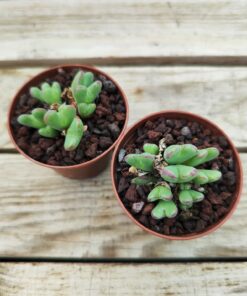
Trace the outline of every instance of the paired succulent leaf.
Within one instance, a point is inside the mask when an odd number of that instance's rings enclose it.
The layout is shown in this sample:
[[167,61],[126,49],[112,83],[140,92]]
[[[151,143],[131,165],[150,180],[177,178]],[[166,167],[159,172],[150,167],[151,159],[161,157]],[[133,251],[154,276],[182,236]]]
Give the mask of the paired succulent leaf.
[[189,166],[181,165],[172,165],[168,166],[163,166],[159,168],[158,169],[159,172],[161,176],[165,181],[173,183],[187,183],[191,181],[195,178],[197,174],[197,170],[194,168]]
[[198,150],[196,155],[185,162],[185,164],[190,166],[194,166],[194,167],[204,163],[212,160],[218,157],[219,155],[219,151],[218,149],[214,147],[209,147],[211,148],[207,148],[199,150]]
[[37,99],[43,103],[45,103],[49,105],[56,104],[60,104],[62,103],[61,98],[61,88],[59,83],[57,82],[53,82],[52,85],[50,85],[46,82],[45,82],[41,85],[41,89],[40,89],[37,87],[32,87],[30,88],[30,92],[31,96]]
[[94,102],[96,98],[99,94],[102,88],[102,84],[101,81],[94,81],[94,77],[93,73],[89,72],[78,71],[73,80],[71,86],[72,93],[77,103],[78,104],[83,103],[90,104]]
[[45,126],[45,127],[39,129],[38,132],[41,136],[49,138],[56,138],[54,137],[58,136],[59,132],[58,131],[54,129],[49,126]]
[[166,217],[168,218],[172,218],[176,216],[178,211],[176,204],[172,201],[171,200],[167,201],[163,200],[160,200],[156,206],[153,209],[151,213],[152,217],[156,219],[161,219]]
[[148,201],[151,202],[158,200],[171,200],[172,198],[172,193],[170,188],[168,184],[167,186],[162,185],[158,185],[150,192],[147,198]]
[[68,128],[75,117],[76,115],[76,110],[74,106],[64,104],[59,107],[58,111],[52,110],[47,111],[47,112],[44,117],[44,119],[45,123],[54,129],[57,130],[61,131],[66,129]]
[[164,157],[165,161],[169,164],[182,164],[189,159],[190,159],[196,155],[197,153],[197,149],[194,145],[190,144],[185,144],[183,145],[172,145],[165,149],[164,153]]
[[78,71],[73,80],[71,86],[72,92],[74,92],[77,86],[83,86],[87,87],[92,84],[94,80],[94,76],[92,72],[84,72],[80,70],[81,71]]
[[191,207],[193,204],[193,203],[202,201],[204,198],[204,194],[200,192],[193,190],[189,189],[191,190],[184,190],[180,191],[179,196],[179,200],[181,204],[187,207]]
[[87,93],[87,88],[84,86],[82,85],[80,86],[81,85],[77,86],[75,92],[74,90],[73,96],[75,100],[78,103],[76,104],[80,104],[83,103]]
[[87,118],[91,116],[94,112],[96,108],[96,104],[94,103],[86,104],[88,103],[79,103],[77,107],[79,115],[82,117],[80,118]]
[[23,114],[19,116],[17,120],[21,124],[29,127],[38,129],[41,128],[45,127],[46,125],[44,121],[44,116],[46,112],[46,109],[40,108],[36,108],[32,110],[31,114]]
[[147,143],[145,144],[144,144],[143,148],[144,152],[149,153],[153,155],[157,155],[159,152],[159,147],[155,144],[151,144]]
[[45,110],[47,109],[40,108],[36,108],[32,110],[31,114],[24,114],[19,116],[18,118],[18,122],[23,125],[37,129],[40,135],[45,137],[52,138],[56,137],[58,134],[58,132],[49,126],[48,127],[44,121],[44,118],[47,111]]
[[222,173],[220,171],[216,170],[209,170],[201,169],[196,171],[198,171],[198,173],[194,180],[192,181],[196,184],[201,185],[218,181],[222,176]]
[[73,120],[70,126],[67,130],[65,138],[64,147],[66,151],[71,151],[77,148],[82,138],[84,132],[83,128],[83,124],[81,120],[77,115]]
[[140,154],[129,154],[125,157],[125,161],[131,166],[133,166],[138,169],[142,170],[146,172],[151,172],[153,171],[154,163],[154,155],[147,153],[144,153]]
[[87,94],[85,99],[85,103],[92,103],[94,102],[96,98],[99,94],[102,88],[102,83],[100,81],[96,81],[94,82],[89,86],[87,90]]

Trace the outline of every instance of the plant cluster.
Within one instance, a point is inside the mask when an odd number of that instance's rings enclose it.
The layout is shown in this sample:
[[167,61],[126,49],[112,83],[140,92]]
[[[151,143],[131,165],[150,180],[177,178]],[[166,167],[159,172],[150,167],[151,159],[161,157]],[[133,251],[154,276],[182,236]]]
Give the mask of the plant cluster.
[[[36,108],[32,110],[31,114],[23,114],[18,117],[18,122],[23,125],[33,128],[38,129],[38,132],[41,136],[49,138],[55,138],[59,133],[65,136],[64,146],[65,150],[70,151],[76,149],[80,142],[86,129],[82,120],[91,116],[94,112],[96,108],[95,100],[101,91],[102,87],[101,81],[95,80],[92,72],[88,72],[78,71],[73,80],[70,87],[62,92],[60,84],[54,81],[51,85],[46,82],[41,84],[41,88],[35,87],[30,87],[30,95],[44,104],[44,108]],[[69,104],[63,99],[64,93],[69,101]]]
[[[125,157],[125,161],[131,166],[129,170],[134,176],[132,183],[139,186],[144,185],[150,185],[154,186],[147,198],[148,202],[158,202],[151,212],[153,218],[160,219],[165,217],[170,218],[175,217],[178,212],[178,206],[183,210],[189,210],[194,204],[203,200],[205,190],[202,185],[216,181],[220,179],[222,175],[220,171],[216,170],[201,169],[195,168],[198,166],[214,159],[218,157],[219,153],[218,149],[214,147],[199,149],[195,146],[191,144],[175,145],[166,146],[163,138],[158,145],[146,143],[143,147],[144,152],[139,154],[129,154]],[[172,188],[176,188],[175,192],[178,192],[176,198],[173,198]],[[179,201],[177,205],[176,199]]]

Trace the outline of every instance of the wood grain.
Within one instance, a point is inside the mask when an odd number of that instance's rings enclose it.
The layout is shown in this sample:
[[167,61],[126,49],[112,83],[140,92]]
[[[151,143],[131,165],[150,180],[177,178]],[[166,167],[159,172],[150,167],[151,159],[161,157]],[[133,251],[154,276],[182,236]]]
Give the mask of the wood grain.
[[2,0],[0,4],[0,32],[1,48],[0,63],[7,64],[44,62],[51,60],[67,61],[74,60],[99,61],[106,59],[107,63],[115,59],[118,64],[120,60],[129,59],[132,64],[142,59],[151,62],[153,58],[160,61],[169,62],[169,58],[174,59],[183,57],[184,60],[197,57],[197,62],[203,61],[205,57],[212,58],[215,62],[229,59],[233,61],[243,58],[246,63],[247,34],[246,27],[247,23],[246,14],[246,0],[232,1],[223,0],[217,1],[210,0],[190,1],[134,0],[121,1],[111,0],[99,0],[85,1],[77,0],[67,1],[57,0],[53,1],[45,0],[22,1],[14,0],[10,1]]
[[[108,169],[102,174],[96,178],[84,181],[69,180],[58,175],[54,172],[30,163],[19,154],[0,154],[0,237],[0,256],[25,257],[102,258],[181,258],[190,257],[194,258],[213,257],[247,257],[247,220],[246,177],[245,186],[241,202],[232,218],[216,232],[204,238],[184,242],[163,240],[148,234],[132,223],[122,210],[114,196]],[[246,174],[247,154],[241,154]]]
[[[129,123],[131,124],[149,113],[165,109],[173,109],[190,111],[206,117],[212,120],[221,126],[232,138],[236,145],[242,148],[247,146],[247,134],[244,128],[247,124],[247,101],[246,97],[247,89],[247,67],[207,67],[195,66],[193,67],[102,67],[102,69],[112,75],[120,84],[126,92],[130,106],[130,118]],[[3,95],[0,96],[1,109],[0,110],[0,148],[11,148],[6,128],[6,114],[8,106],[15,92],[28,78],[39,72],[42,68],[22,68],[16,69],[0,68],[0,88]]]
[[94,295],[109,296],[119,295],[130,296],[136,295],[177,296],[200,296],[215,295],[219,296],[228,295],[247,295],[247,289],[246,281],[247,273],[247,263],[233,263],[173,264],[80,264],[23,263],[0,263],[0,291],[1,295],[8,296],[16,295],[21,296],[41,296],[83,295],[87,296]]

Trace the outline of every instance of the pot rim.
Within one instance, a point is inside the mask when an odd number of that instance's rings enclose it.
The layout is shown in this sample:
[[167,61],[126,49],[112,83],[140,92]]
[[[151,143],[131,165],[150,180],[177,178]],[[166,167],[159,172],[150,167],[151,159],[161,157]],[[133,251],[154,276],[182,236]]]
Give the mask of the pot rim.
[[[148,115],[139,120],[128,128],[125,134],[121,137],[116,146],[112,157],[111,166],[111,176],[113,188],[116,197],[122,208],[129,218],[136,224],[144,230],[151,234],[164,239],[175,240],[189,240],[202,237],[207,235],[213,232],[221,226],[231,217],[237,206],[240,200],[242,191],[243,183],[243,172],[242,165],[239,154],[232,141],[229,137],[219,126],[207,119],[203,117],[193,113],[185,111],[171,110],[162,110],[164,111],[155,112]],[[236,161],[236,174],[238,174],[236,192],[234,193],[235,197],[229,210],[225,216],[220,220],[214,224],[210,225],[209,227],[202,231],[195,233],[188,234],[175,236],[176,235],[167,235],[156,232],[141,224],[127,209],[124,205],[117,191],[115,176],[115,168],[117,160],[118,153],[121,148],[122,144],[125,144],[125,140],[128,140],[136,129],[148,120],[154,119],[160,116],[168,117],[172,114],[177,114],[179,119],[180,115],[184,118],[186,117],[192,121],[196,121],[203,122],[206,126],[210,126],[210,129],[214,128],[221,134],[226,138],[233,152],[233,155]]]
[[[44,70],[33,76],[22,84],[22,85],[15,94],[12,100],[8,109],[7,120],[7,125],[8,133],[12,142],[19,153],[32,162],[47,168],[63,170],[80,168],[93,164],[99,160],[103,158],[112,150],[113,150],[117,143],[123,135],[127,127],[129,118],[129,107],[127,97],[122,88],[115,79],[113,79],[110,75],[99,69],[95,67],[90,65],[78,64],[64,64],[58,65]],[[19,147],[14,138],[11,126],[11,121],[12,113],[16,104],[16,103],[19,98],[21,93],[31,81],[50,72],[60,69],[60,68],[64,68],[68,69],[79,68],[83,70],[87,70],[98,74],[103,75],[113,82],[116,86],[120,94],[123,99],[126,110],[126,115],[125,122],[121,131],[118,137],[112,145],[106,150],[101,154],[91,160],[78,164],[65,166],[51,165],[38,161],[34,159],[27,154]],[[46,76],[49,77],[49,75]]]

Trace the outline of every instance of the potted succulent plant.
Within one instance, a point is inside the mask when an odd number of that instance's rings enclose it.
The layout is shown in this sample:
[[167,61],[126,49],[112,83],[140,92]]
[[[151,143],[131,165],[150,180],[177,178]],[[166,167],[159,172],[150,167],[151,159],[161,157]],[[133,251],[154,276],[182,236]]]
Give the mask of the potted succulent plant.
[[150,115],[139,121],[127,131],[118,144],[113,155],[111,171],[114,190],[119,202],[129,217],[142,228],[148,232],[163,238],[174,239],[191,239],[208,234],[216,229],[230,217],[239,201],[242,187],[242,171],[239,156],[232,142],[220,128],[206,119],[190,113],[174,111],[165,111]]
[[81,65],[66,65],[52,68],[41,73],[29,80],[16,94],[10,108],[8,118],[8,127],[11,139],[19,152],[31,160],[43,166],[48,167],[67,177],[82,179],[95,176],[105,168],[109,158],[109,154],[126,127],[128,116],[128,106],[126,98],[121,88],[110,76],[95,68]]

